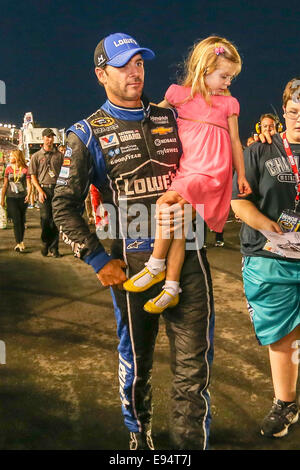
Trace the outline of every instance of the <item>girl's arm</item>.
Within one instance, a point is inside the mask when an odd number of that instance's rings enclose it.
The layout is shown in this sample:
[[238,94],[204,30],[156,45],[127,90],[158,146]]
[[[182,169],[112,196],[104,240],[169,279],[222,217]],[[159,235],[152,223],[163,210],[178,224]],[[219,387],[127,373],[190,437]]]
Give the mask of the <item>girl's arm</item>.
[[1,199],[1,206],[4,207],[5,205],[5,197],[7,189],[8,183],[8,178],[6,177],[4,177],[4,184],[2,188]]
[[158,104],[157,106],[165,108],[170,108],[173,106],[165,99],[159,103]]
[[245,176],[245,169],[244,164],[243,151],[239,136],[238,123],[238,119],[237,115],[233,115],[228,118],[228,123],[229,131],[231,142],[232,150],[233,166],[237,173],[238,179],[238,183],[240,194],[243,197],[248,195],[252,192],[249,184]]

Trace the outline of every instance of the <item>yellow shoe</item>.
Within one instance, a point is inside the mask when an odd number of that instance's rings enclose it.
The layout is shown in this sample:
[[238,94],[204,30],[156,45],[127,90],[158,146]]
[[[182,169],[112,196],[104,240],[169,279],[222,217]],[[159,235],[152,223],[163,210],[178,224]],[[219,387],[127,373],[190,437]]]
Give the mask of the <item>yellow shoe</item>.
[[[144,310],[149,313],[159,314],[163,312],[165,309],[175,307],[179,302],[179,293],[174,296],[164,289],[158,296],[146,302],[144,306]],[[169,296],[170,296],[170,300],[166,305],[162,306],[160,306],[156,305],[156,303],[165,293]]]
[[[123,288],[128,291],[131,292],[141,292],[145,291],[157,283],[163,281],[165,278],[165,271],[163,271],[155,275],[149,271],[149,270],[146,266],[145,268],[135,275],[123,283]],[[151,276],[151,278],[149,282],[143,286],[137,286],[133,283],[139,279],[146,274]]]

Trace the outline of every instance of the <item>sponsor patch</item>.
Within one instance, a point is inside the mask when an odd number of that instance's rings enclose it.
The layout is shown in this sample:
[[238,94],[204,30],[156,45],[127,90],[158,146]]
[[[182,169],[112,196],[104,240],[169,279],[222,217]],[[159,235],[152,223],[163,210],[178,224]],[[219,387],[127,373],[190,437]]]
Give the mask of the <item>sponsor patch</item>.
[[135,152],[139,150],[138,146],[135,144],[130,144],[132,145],[121,146],[120,148],[122,153],[133,152]]
[[115,121],[112,117],[99,117],[101,118],[94,119],[89,123],[94,127],[107,127],[112,125],[116,122]]
[[119,137],[121,141],[122,142],[126,142],[132,140],[141,140],[142,138],[141,134],[140,134],[139,130],[130,130],[128,131],[124,131],[119,133]]
[[67,157],[71,157],[72,153],[72,148],[71,148],[67,146],[64,156]]
[[86,133],[86,131],[83,124],[79,123],[76,123],[74,126],[76,130],[79,130],[83,132],[84,133]]
[[152,128],[151,133],[154,135],[165,135],[173,132],[173,127],[157,127],[153,129]]
[[168,124],[169,122],[169,117],[167,116],[150,116],[150,120],[155,123],[160,125],[164,124]]
[[114,131],[118,129],[118,124],[114,124],[107,127],[105,126],[97,127],[93,127],[93,131],[96,136],[100,134],[101,134]]
[[133,159],[140,158],[141,158],[141,153],[137,153],[139,154],[129,154],[118,157],[120,158],[115,158],[110,161],[110,164],[113,165],[119,163],[123,163]]
[[164,155],[170,153],[178,153],[178,148],[164,148],[156,151],[158,155]]
[[69,176],[70,170],[71,169],[63,166],[62,166],[60,171],[59,178],[68,178]]
[[67,186],[68,184],[66,180],[58,178],[56,184],[59,186]]
[[114,146],[118,145],[119,143],[116,133],[111,133],[113,134],[108,134],[99,138],[99,139],[102,149],[105,149]]
[[66,166],[64,167],[69,166],[70,166],[71,162],[71,160],[70,159],[65,157],[63,162],[63,166]]
[[111,157],[113,157],[120,154],[120,148],[114,148],[116,149],[112,149],[108,151],[108,155]]
[[155,146],[160,146],[164,144],[170,143],[174,143],[178,141],[177,140],[176,138],[167,138],[165,139],[155,139],[154,142]]

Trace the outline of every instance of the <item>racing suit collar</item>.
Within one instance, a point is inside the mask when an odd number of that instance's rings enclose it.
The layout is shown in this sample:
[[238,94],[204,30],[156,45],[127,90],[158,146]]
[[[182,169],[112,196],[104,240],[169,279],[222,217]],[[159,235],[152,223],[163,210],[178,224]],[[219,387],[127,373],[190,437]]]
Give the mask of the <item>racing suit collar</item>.
[[128,120],[133,121],[139,121],[149,116],[150,110],[150,105],[149,101],[145,95],[142,95],[141,100],[143,105],[139,108],[129,108],[118,106],[113,103],[108,99],[106,101],[101,107],[104,111],[108,112],[111,116],[120,119]]

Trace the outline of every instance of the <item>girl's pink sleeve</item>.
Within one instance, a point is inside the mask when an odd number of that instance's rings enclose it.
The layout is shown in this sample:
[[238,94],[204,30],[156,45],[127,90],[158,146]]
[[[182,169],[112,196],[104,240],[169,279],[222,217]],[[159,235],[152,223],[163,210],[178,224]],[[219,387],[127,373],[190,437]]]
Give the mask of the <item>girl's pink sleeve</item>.
[[231,117],[230,116],[235,114],[235,115],[239,116],[240,112],[240,107],[239,103],[237,99],[233,97],[230,97],[230,98],[228,101],[227,117]]
[[177,101],[178,103],[178,87],[176,84],[172,84],[167,90],[165,94],[165,98],[168,102],[169,104],[174,105]]

